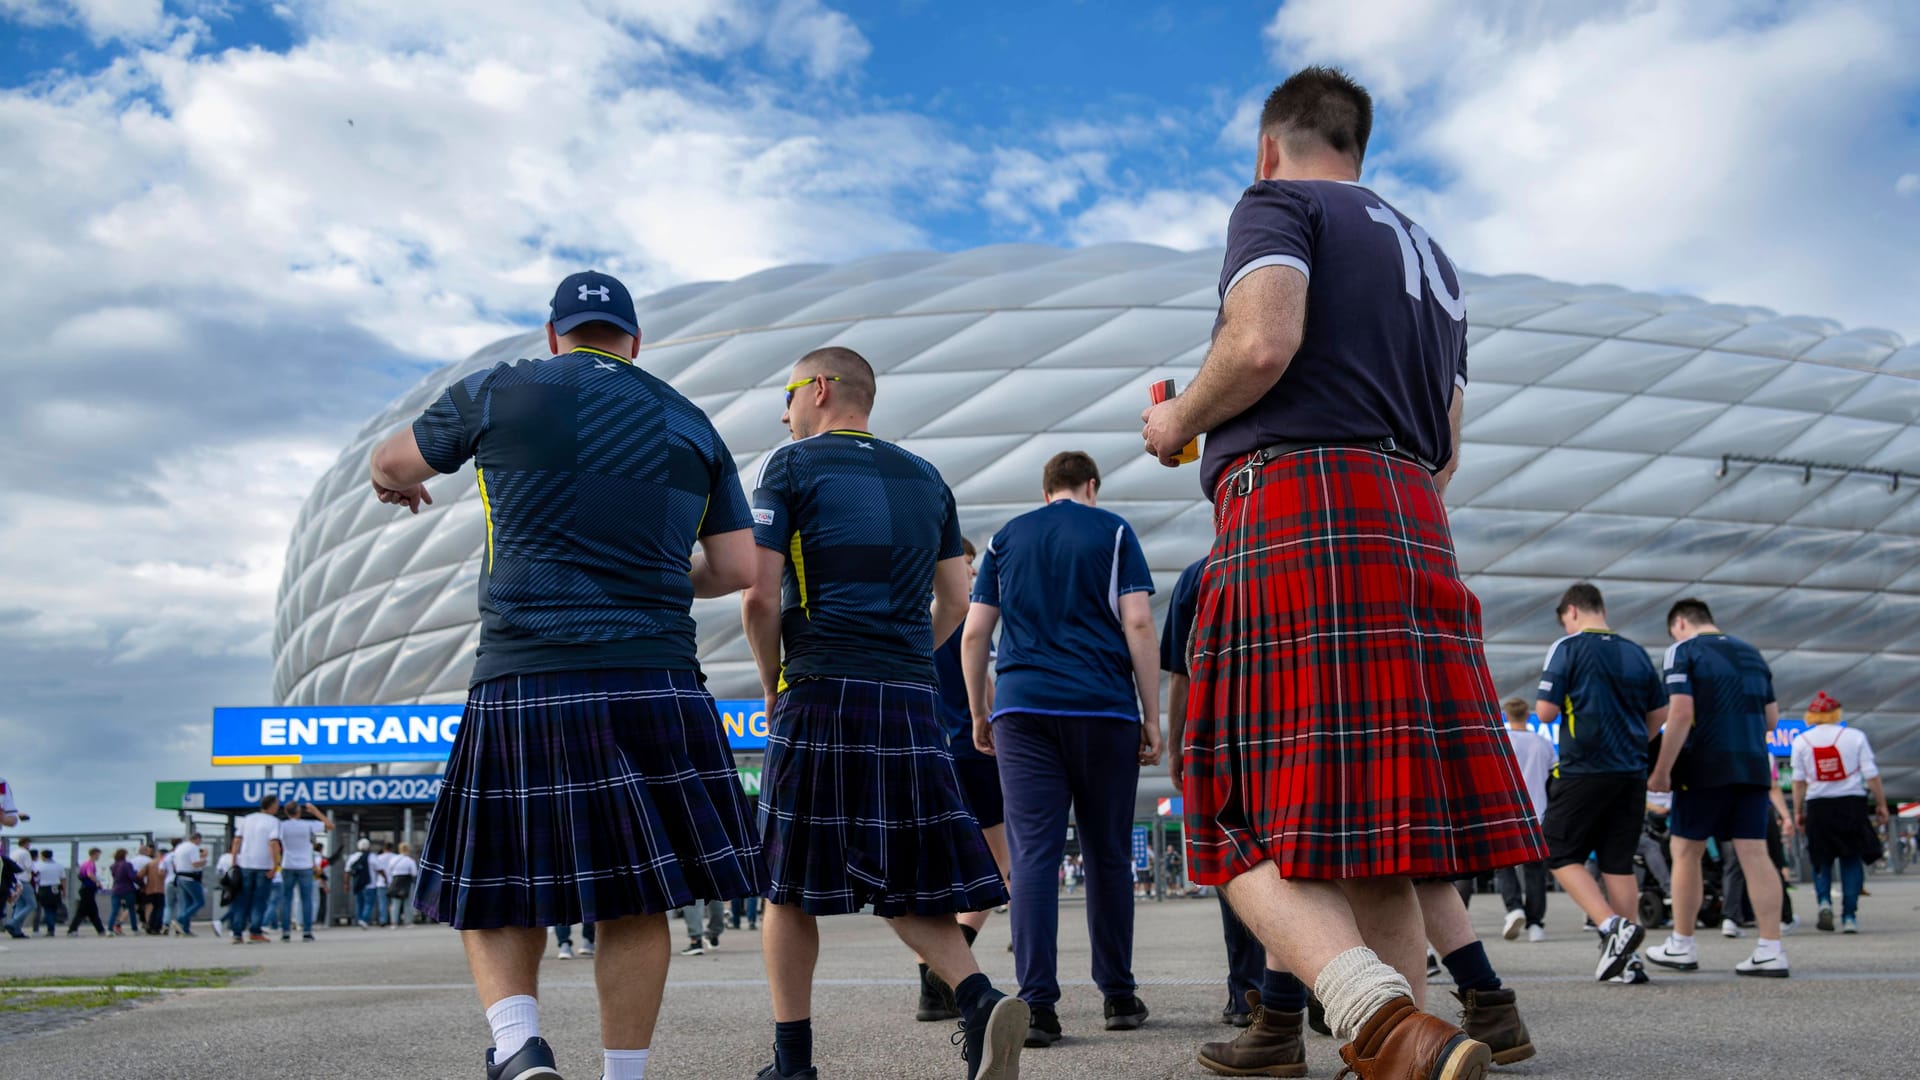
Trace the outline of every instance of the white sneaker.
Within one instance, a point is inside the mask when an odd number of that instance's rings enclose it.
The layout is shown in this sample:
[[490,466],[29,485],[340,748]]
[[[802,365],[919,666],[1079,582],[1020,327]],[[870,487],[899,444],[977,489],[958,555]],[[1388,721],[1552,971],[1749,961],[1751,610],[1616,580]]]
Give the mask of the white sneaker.
[[1793,934],[1801,928],[1802,923],[1797,915],[1792,920],[1782,924],[1781,931],[1783,936]]
[[1607,981],[1620,974],[1645,936],[1644,928],[1624,918],[1615,918],[1612,931],[1601,934],[1599,945],[1600,953],[1595,976],[1596,981]]
[[1724,919],[1721,926],[1721,932],[1725,938],[1736,939],[1744,936],[1744,930],[1733,919]]
[[1527,940],[1531,943],[1538,943],[1546,941],[1547,936],[1543,926],[1538,925],[1534,925],[1527,928]]
[[578,950],[577,955],[582,958],[589,958],[594,956],[594,947],[592,943],[583,943]]
[[559,946],[556,955],[558,960],[569,960],[574,958],[575,953],[571,943],[566,943]]
[[1746,960],[1736,965],[1736,973],[1743,976],[1774,978],[1786,978],[1790,976],[1789,963],[1783,950],[1771,956],[1762,958],[1757,951]]
[[1506,913],[1503,930],[1503,937],[1510,941],[1518,939],[1525,927],[1526,918],[1524,912],[1520,910],[1513,910]]
[[1649,949],[1646,954],[1647,960],[1659,966],[1682,971],[1697,971],[1698,967],[1697,945],[1690,941],[1683,945],[1677,944],[1671,936],[1667,942]]

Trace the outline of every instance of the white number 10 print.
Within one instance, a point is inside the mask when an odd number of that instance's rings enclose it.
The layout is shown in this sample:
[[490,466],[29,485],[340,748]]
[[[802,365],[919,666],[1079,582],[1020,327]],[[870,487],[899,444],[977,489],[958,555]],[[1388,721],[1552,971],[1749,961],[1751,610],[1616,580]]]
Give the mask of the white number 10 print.
[[1422,299],[1422,275],[1431,288],[1435,298],[1452,319],[1461,320],[1465,315],[1464,290],[1457,295],[1449,291],[1440,273],[1439,260],[1433,249],[1429,234],[1417,223],[1408,231],[1394,211],[1383,206],[1367,207],[1368,216],[1374,221],[1390,228],[1397,239],[1402,260],[1405,291],[1416,302]]

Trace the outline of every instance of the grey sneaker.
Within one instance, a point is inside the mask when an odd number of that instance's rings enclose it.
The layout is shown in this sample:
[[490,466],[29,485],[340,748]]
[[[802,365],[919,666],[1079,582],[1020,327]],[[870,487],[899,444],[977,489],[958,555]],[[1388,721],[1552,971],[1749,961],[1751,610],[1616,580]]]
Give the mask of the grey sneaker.
[[535,1037],[528,1040],[510,1057],[503,1061],[495,1063],[496,1048],[487,1050],[487,1080],[536,1080],[540,1078],[560,1079],[551,1047],[543,1038]]

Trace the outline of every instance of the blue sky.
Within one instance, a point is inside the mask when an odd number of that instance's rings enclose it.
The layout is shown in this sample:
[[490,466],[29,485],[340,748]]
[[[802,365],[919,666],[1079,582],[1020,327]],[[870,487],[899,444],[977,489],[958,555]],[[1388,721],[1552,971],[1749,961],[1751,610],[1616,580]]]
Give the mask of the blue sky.
[[1343,64],[1373,89],[1380,107],[1365,180],[1425,225],[1463,267],[1679,292],[1920,335],[1920,10],[1895,0],[1602,0],[1592,3],[1304,0],[1262,3],[835,3],[830,0],[284,0],[0,0],[0,235],[8,236],[9,273],[0,279],[0,365],[10,389],[0,406],[0,684],[34,688],[0,701],[0,757],[44,828],[120,828],[141,804],[93,797],[204,771],[209,705],[258,701],[267,693],[273,599],[288,534],[305,492],[365,418],[428,370],[538,320],[552,281],[588,259],[622,274],[637,291],[888,250],[1019,242],[1071,245],[1124,240],[1194,249],[1214,245],[1249,174],[1257,103],[1286,72],[1306,61]]

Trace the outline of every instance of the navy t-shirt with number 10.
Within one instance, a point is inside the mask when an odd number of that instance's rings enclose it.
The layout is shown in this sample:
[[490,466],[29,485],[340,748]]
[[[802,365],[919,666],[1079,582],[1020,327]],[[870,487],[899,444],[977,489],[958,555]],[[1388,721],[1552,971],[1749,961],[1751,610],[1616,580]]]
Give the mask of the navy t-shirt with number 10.
[[1219,290],[1224,311],[1228,295],[1247,275],[1269,266],[1289,267],[1308,277],[1304,336],[1284,375],[1258,402],[1208,433],[1203,453],[1202,487],[1212,499],[1220,475],[1236,459],[1275,442],[1348,443],[1394,439],[1400,447],[1438,470],[1451,458],[1452,444],[1448,412],[1455,389],[1467,385],[1465,296],[1453,264],[1423,229],[1365,186],[1334,181],[1261,181],[1248,188],[1230,218]]
[[994,717],[1010,712],[1111,717],[1138,722],[1139,715],[1133,665],[1120,618],[1120,596],[1155,590],[1137,535],[1123,517],[1063,498],[1012,520],[993,537],[981,561],[971,600],[1000,608],[1002,628],[997,653]]

